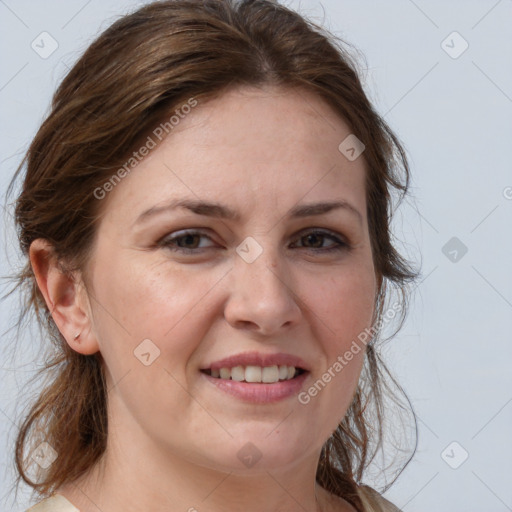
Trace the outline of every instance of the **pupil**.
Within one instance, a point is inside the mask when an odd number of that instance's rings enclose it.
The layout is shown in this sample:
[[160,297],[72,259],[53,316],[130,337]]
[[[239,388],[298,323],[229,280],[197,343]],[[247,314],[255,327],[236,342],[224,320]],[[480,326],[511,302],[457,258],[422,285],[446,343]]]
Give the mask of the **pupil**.
[[[306,238],[310,244],[312,238],[313,241],[312,244],[315,247],[319,247],[323,244],[321,244],[321,240],[322,236],[320,235],[321,236],[314,234],[310,234],[306,236]],[[320,243],[316,243],[315,245],[315,240]]]
[[[191,239],[197,239],[198,237],[198,235],[192,234],[188,234],[181,237],[180,236],[180,240],[184,242],[184,241],[191,242]],[[185,243],[180,243],[180,241],[178,241],[178,245],[181,247],[187,247],[189,246]],[[194,242],[191,243],[194,245],[196,245],[192,243]]]

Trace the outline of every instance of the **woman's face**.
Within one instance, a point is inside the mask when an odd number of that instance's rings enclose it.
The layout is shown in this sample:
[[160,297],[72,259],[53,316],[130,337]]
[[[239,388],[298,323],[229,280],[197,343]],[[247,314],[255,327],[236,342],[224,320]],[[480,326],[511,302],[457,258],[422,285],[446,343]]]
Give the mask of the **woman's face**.
[[[246,470],[260,457],[254,469],[271,469],[297,463],[303,458],[316,456],[344,415],[354,394],[365,351],[356,352],[349,363],[344,356],[360,333],[371,326],[376,284],[367,224],[364,158],[348,160],[337,148],[352,131],[323,101],[310,93],[272,88],[262,90],[242,88],[195,107],[173,127],[172,134],[140,160],[139,164],[108,193],[87,275],[92,330],[107,369],[110,427],[123,439],[165,455],[201,465],[230,470]],[[244,382],[228,378],[271,381],[288,377],[286,365],[308,370],[297,377],[272,383]],[[335,202],[351,205],[331,208],[308,206]],[[175,206],[178,201],[186,201],[188,206]],[[338,357],[346,362],[340,371]],[[307,392],[317,381],[316,392]],[[218,367],[236,368],[231,373]]]

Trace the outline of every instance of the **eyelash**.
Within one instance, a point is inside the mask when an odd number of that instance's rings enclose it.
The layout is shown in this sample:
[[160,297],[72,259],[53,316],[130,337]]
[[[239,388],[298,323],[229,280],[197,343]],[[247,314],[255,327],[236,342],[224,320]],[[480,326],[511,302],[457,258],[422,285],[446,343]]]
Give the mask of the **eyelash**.
[[[178,235],[163,237],[157,244],[172,251],[185,253],[186,254],[198,254],[202,252],[206,249],[211,249],[214,247],[198,248],[191,249],[189,248],[179,247],[175,245],[176,241],[186,237],[198,235],[212,240],[211,237],[200,231],[194,230],[186,230],[182,231],[177,231]],[[299,238],[300,239],[304,238],[309,235],[315,235],[330,239],[335,242],[335,246],[327,248],[304,248],[307,250],[314,252],[328,253],[338,251],[343,251],[350,250],[351,246],[333,233],[325,230],[312,229],[309,231],[303,232]]]

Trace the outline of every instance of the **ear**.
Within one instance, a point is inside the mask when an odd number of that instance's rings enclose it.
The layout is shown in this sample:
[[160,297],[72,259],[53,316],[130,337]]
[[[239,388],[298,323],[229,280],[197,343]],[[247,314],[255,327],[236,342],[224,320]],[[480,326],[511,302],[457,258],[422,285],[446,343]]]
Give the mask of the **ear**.
[[84,355],[90,355],[99,351],[99,345],[92,329],[90,309],[87,294],[81,278],[77,273],[70,274],[64,272],[59,263],[52,246],[47,240],[39,238],[31,243],[29,251],[30,262],[39,288],[45,300],[47,306],[59,330],[71,348]]

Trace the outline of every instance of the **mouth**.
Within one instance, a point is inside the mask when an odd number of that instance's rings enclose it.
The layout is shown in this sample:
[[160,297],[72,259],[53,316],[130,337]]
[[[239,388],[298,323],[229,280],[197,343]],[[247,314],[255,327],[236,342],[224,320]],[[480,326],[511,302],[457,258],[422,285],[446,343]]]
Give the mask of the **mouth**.
[[215,379],[224,380],[230,380],[238,382],[268,384],[272,384],[280,382],[292,380],[307,372],[305,369],[298,367],[285,365],[261,366],[250,365],[244,366],[239,365],[232,367],[223,367],[215,369],[200,369],[201,372]]

